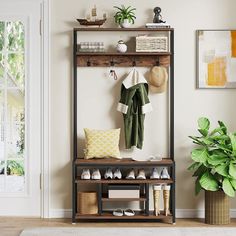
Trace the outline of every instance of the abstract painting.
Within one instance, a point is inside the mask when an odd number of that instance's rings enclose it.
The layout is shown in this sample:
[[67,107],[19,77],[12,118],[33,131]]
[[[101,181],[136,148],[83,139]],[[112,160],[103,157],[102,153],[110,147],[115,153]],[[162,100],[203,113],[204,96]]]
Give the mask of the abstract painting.
[[197,30],[197,62],[198,66],[197,71],[197,80],[198,88],[236,88],[236,30]]

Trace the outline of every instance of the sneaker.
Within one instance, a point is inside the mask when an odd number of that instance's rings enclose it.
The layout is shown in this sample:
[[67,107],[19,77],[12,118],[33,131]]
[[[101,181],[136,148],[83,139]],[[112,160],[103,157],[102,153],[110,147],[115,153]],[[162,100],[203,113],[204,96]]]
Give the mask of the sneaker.
[[104,175],[104,178],[107,179],[113,179],[113,174],[111,169],[109,169],[111,168],[107,169]]
[[161,172],[161,179],[170,179],[170,174],[169,176],[168,169],[165,167],[164,167]]
[[141,170],[139,170],[138,174],[137,179],[146,179],[145,172],[142,168]]
[[85,180],[89,180],[91,176],[90,173],[89,169],[83,169],[81,176],[81,179]]
[[101,175],[99,169],[95,169],[94,171],[93,169],[92,178],[94,180],[100,180],[101,179]]
[[152,175],[151,173],[150,179],[160,179],[160,175],[157,168],[153,168]]
[[129,171],[126,177],[126,179],[135,179],[135,173],[133,169]]
[[120,169],[116,169],[113,175],[114,179],[121,179],[122,177],[122,175]]

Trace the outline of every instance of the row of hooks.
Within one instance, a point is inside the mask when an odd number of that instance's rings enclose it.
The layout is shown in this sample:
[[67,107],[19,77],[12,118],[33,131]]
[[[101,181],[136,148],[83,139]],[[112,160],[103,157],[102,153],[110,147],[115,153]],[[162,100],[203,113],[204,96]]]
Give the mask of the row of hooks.
[[[112,57],[112,60],[110,62],[110,66],[113,67],[115,66],[115,63]],[[137,59],[133,59],[133,61],[132,66],[135,67],[137,65],[136,60]],[[156,63],[156,66],[159,66],[160,64],[160,60],[158,56]],[[89,67],[91,66],[91,62],[90,59],[88,59],[87,64],[88,68]]]

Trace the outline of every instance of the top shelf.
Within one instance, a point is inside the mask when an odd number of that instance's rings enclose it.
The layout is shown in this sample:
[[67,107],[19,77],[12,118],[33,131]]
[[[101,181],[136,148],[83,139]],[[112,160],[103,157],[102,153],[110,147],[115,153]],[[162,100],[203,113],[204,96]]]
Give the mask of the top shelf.
[[163,31],[170,32],[175,30],[172,28],[147,28],[143,27],[137,28],[105,28],[99,27],[93,28],[95,27],[88,27],[84,28],[80,27],[82,28],[74,28],[74,32],[83,31],[122,31],[126,32],[133,31],[144,31],[165,32]]

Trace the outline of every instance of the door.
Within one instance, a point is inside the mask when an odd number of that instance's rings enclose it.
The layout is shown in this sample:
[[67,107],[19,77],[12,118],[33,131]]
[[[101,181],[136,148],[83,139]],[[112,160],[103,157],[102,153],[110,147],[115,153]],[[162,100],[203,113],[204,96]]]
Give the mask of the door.
[[1,3],[0,12],[0,215],[17,216],[40,216],[40,195],[41,145],[41,84],[40,80],[41,76],[41,58],[40,54],[41,50],[40,29],[40,2],[35,0],[27,1],[13,1],[9,0]]

